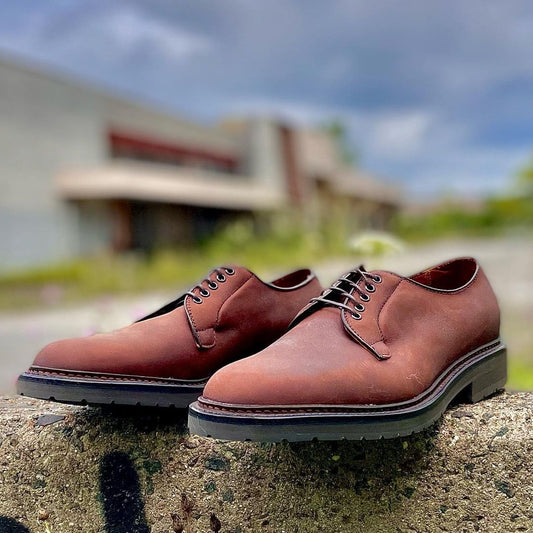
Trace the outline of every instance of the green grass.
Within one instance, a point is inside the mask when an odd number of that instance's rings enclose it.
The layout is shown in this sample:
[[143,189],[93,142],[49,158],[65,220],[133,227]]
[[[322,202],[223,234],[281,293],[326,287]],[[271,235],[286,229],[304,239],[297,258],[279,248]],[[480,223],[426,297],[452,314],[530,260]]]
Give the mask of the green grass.
[[508,368],[508,375],[507,390],[533,390],[533,363],[527,363],[519,359],[513,357],[512,352],[509,357]]
[[414,242],[447,237],[477,237],[501,235],[512,231],[533,232],[533,197],[503,197],[488,199],[477,209],[469,209],[459,204],[449,203],[444,203],[430,212],[421,214],[400,213],[394,222],[395,229],[402,238]]
[[263,237],[257,237],[250,224],[242,221],[230,226],[212,238],[192,248],[159,249],[149,253],[129,253],[120,255],[108,254],[20,271],[0,273],[0,309],[5,310],[38,307],[93,298],[101,295],[138,293],[160,288],[174,287],[181,288],[201,279],[211,268],[225,264],[241,264],[257,271],[287,269],[311,264],[323,258],[347,253],[347,249],[337,243],[327,242],[323,235],[302,232],[296,227],[288,230],[286,225]]

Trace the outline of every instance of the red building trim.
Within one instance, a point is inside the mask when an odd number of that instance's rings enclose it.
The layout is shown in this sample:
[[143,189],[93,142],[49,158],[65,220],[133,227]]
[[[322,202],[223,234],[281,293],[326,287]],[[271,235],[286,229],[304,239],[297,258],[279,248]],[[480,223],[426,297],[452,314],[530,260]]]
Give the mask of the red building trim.
[[142,159],[152,161],[188,165],[207,163],[227,172],[237,172],[239,162],[237,157],[208,149],[181,145],[122,131],[110,130],[108,136],[112,155],[116,157],[129,157],[133,159]]

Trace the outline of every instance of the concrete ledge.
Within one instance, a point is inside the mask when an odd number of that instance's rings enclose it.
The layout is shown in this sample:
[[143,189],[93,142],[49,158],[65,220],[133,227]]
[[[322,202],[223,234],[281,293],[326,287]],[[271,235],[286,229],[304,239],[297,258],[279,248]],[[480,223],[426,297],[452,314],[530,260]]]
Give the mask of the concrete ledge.
[[476,405],[461,405],[449,411],[440,426],[416,436],[388,441],[264,445],[222,442],[188,436],[184,428],[185,414],[179,411],[104,410],[11,398],[0,400],[0,533],[91,533],[248,532],[404,532],[466,531],[497,532],[530,531],[533,524],[533,393],[501,394]]

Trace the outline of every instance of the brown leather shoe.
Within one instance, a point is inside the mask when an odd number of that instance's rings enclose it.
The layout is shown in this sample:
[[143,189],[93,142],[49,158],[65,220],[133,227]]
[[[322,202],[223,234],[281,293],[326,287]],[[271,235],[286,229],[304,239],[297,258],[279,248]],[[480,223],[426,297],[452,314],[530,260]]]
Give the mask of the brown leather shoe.
[[47,346],[39,353],[30,369],[18,378],[18,392],[23,395],[72,403],[107,404],[131,404],[185,407],[200,395],[209,376],[226,364],[259,351],[283,334],[292,320],[311,297],[319,295],[322,289],[315,275],[307,269],[294,272],[270,283],[263,282],[245,267],[221,267],[214,270],[202,281],[177,299],[132,325],[113,332],[55,342]]
[[260,353],[227,366],[213,375],[206,386],[202,397],[189,408],[189,425],[192,433],[229,440],[292,441],[319,439],[329,440],[390,438],[419,431],[437,420],[453,399],[463,391],[470,401],[476,402],[503,387],[506,381],[506,351],[499,337],[500,313],[495,296],[483,272],[473,258],[461,258],[440,265],[407,278],[385,271],[366,272],[362,266],[345,275],[302,310],[287,333]]

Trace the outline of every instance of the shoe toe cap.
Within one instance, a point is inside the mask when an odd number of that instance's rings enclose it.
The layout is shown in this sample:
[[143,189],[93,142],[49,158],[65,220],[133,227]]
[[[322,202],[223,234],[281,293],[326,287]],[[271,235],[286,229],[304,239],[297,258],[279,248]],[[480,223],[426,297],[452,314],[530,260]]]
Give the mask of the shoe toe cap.
[[264,373],[261,377],[256,370],[245,359],[228,365],[217,371],[209,380],[204,389],[203,398],[215,402],[220,403],[240,405],[247,405],[260,403],[261,399],[262,384],[269,378]]
[[69,370],[75,370],[76,368],[74,354],[80,354],[80,346],[74,340],[65,340],[53,342],[47,345],[39,351],[33,362],[32,367]]
[[272,364],[266,357],[261,358],[256,355],[230,364],[217,371],[209,380],[204,389],[203,397],[206,401],[237,406],[244,406],[289,405],[301,403],[302,399],[301,377],[289,369]]

